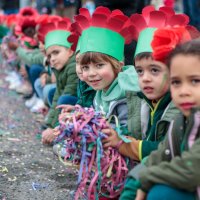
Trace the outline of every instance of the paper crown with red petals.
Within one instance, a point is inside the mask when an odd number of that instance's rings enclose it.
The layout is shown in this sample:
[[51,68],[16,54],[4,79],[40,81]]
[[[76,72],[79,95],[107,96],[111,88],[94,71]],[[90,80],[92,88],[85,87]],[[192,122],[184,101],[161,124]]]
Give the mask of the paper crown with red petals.
[[108,8],[100,6],[101,7],[97,7],[92,16],[90,15],[89,11],[85,8],[81,8],[78,15],[74,17],[75,21],[72,25],[72,31],[76,34],[72,34],[68,39],[69,42],[73,43],[72,48],[73,50],[80,51],[81,54],[87,52],[98,52],[106,54],[113,57],[121,62],[124,58],[124,43],[131,43],[132,39],[129,29],[130,24],[129,22],[129,18],[126,16],[119,10],[110,11]]
[[18,15],[20,19],[21,16],[22,17],[37,17],[39,15],[36,9],[31,7],[25,7],[21,9],[20,10]]
[[45,43],[45,49],[49,48],[51,46],[56,45],[63,46],[69,48],[71,47],[71,43],[67,41],[68,36],[71,34],[71,22],[69,18],[62,18],[62,20],[59,19],[56,21],[57,20],[53,20],[53,22],[48,23],[40,27],[38,31],[38,38]]
[[17,23],[18,19],[18,15],[16,14],[11,14],[7,16],[5,22],[5,23],[7,27],[11,27]]
[[[20,36],[21,40],[22,41],[27,42],[31,45],[29,46],[35,46],[37,45],[37,41],[34,39],[35,29],[37,24],[35,19],[32,17],[23,17],[25,18],[21,18],[18,22],[18,23],[15,27],[15,34],[19,36]],[[25,31],[26,30],[29,28],[33,28],[32,29],[30,34]]]
[[43,14],[45,15],[41,15],[37,18],[36,22],[37,20],[37,25],[38,29],[37,30],[37,34],[38,40],[42,42],[43,43],[44,43],[45,35],[43,34],[47,34],[46,33],[45,29],[44,31],[46,24],[51,23],[58,21],[62,21],[64,19],[60,16],[55,15],[51,15]]
[[153,41],[152,39],[151,45],[153,50],[153,54],[152,54],[154,59],[165,63],[168,56],[173,50],[178,45],[180,45],[186,42],[200,37],[200,33],[195,27],[191,26],[181,26],[177,27],[171,27],[161,28],[156,30],[153,36]]
[[151,43],[153,36],[154,32],[159,28],[169,27],[182,26],[186,26],[189,22],[189,18],[187,15],[183,14],[175,14],[175,12],[172,8],[168,7],[160,7],[159,10],[155,10],[154,6],[147,6],[143,8],[142,13],[143,14],[135,14],[131,15],[130,19],[131,23],[130,31],[132,35],[133,39],[137,41],[136,51],[135,52],[135,56],[140,53],[145,52],[152,52]]
[[7,16],[2,14],[0,14],[0,25],[3,25],[5,22],[7,18]]

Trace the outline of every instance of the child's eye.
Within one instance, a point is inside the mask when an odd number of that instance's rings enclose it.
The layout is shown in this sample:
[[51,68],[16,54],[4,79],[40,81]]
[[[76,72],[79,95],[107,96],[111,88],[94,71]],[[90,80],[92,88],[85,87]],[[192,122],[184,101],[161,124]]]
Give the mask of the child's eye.
[[81,70],[84,71],[88,71],[89,67],[90,66],[84,65],[82,67],[81,65]]
[[99,63],[97,64],[96,65],[97,68],[101,68],[105,65],[103,63]]
[[143,75],[144,71],[141,69],[136,69],[136,73],[137,72],[139,76]]
[[191,81],[193,85],[199,84],[200,83],[200,79],[192,79]]
[[180,85],[181,82],[178,80],[172,80],[171,83],[171,85],[176,86]]
[[52,54],[55,55],[59,54],[59,51],[53,51]]
[[160,71],[156,68],[152,68],[151,71],[152,74],[156,74]]

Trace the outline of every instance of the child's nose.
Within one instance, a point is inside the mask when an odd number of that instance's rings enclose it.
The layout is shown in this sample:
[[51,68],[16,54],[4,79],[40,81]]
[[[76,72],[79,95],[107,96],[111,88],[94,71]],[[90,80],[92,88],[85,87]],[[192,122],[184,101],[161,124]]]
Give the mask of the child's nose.
[[142,77],[143,82],[147,82],[151,81],[151,75],[150,77],[149,73],[144,73]]
[[95,76],[97,74],[95,69],[90,69],[89,72],[89,76]]
[[182,96],[188,96],[190,93],[190,89],[188,85],[186,84],[182,85],[179,89],[179,95]]

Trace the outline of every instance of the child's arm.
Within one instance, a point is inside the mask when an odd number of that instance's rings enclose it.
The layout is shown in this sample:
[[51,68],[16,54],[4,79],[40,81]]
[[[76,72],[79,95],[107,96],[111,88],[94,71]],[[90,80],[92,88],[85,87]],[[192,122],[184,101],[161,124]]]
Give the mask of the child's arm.
[[25,63],[26,64],[30,66],[30,65],[35,64],[43,64],[44,56],[40,50],[38,49],[31,52],[30,52],[25,49],[21,47],[18,47],[16,51],[19,58],[23,60]]
[[76,97],[77,88],[78,78],[76,72],[75,62],[73,62],[69,63],[66,67],[67,67],[66,74],[66,84],[64,89],[62,93],[63,95],[66,94],[71,95],[75,95]]
[[123,143],[121,139],[118,135],[118,134],[115,130],[111,128],[106,128],[108,129],[103,129],[102,132],[106,134],[109,137],[103,140],[104,148],[112,147],[117,148],[119,152],[123,155],[135,160],[137,160],[139,159],[139,155],[138,151],[139,147],[139,141],[132,137],[126,136],[132,142],[128,143]]
[[[148,168],[140,174],[140,178],[139,179],[142,185],[142,189],[145,191],[149,191],[150,188],[155,184],[165,184],[180,189],[185,189],[183,190],[194,192],[196,189],[200,184],[200,169],[199,171],[200,163],[200,139],[198,139],[189,151],[184,151],[181,156],[177,156],[174,158],[169,162],[161,162],[160,164],[152,166]],[[157,156],[157,152],[151,154],[150,158],[154,157],[154,161],[156,159],[155,156]],[[162,149],[165,150],[161,153],[167,153],[167,150],[169,151],[169,149]]]
[[[147,153],[145,153],[145,156],[142,156],[141,149],[142,149],[141,145],[143,141],[139,140],[136,140],[135,138],[128,136],[127,136],[130,141],[131,139],[131,142],[129,143],[123,143],[118,147],[118,151],[123,155],[128,157],[134,160],[140,160],[147,155]],[[103,140],[104,146],[106,148],[110,146],[112,147],[116,147],[117,145],[121,140],[118,135],[116,131],[111,128],[109,129],[105,129],[101,131],[105,133],[105,134],[109,136],[109,137]],[[149,152],[148,154],[150,154],[153,150],[157,149],[158,145],[159,142],[144,141],[146,142],[144,143],[148,143],[149,147],[148,149],[145,149],[145,152]]]

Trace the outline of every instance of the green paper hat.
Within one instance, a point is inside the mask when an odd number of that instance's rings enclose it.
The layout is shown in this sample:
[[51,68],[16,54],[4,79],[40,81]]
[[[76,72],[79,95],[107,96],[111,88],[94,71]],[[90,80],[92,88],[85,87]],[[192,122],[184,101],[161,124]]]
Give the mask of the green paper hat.
[[51,46],[56,45],[63,46],[69,48],[71,47],[71,43],[68,42],[67,39],[70,34],[70,32],[69,31],[61,30],[56,30],[48,32],[46,36],[45,37],[45,49],[47,49]]
[[81,36],[79,39],[76,51],[80,50],[81,55],[82,54],[88,52],[99,52],[110,56],[120,61],[124,60],[124,48],[125,40],[120,34],[109,29],[97,27],[91,27],[83,31]]
[[81,36],[80,36],[77,44],[75,52],[76,54],[79,53],[80,53],[80,47],[81,43],[80,45],[81,41]]
[[134,57],[136,57],[139,53],[148,52],[153,52],[151,45],[151,44],[155,30],[157,30],[157,28],[147,28],[143,30],[142,30],[139,35],[137,43],[135,52]]
[[72,26],[74,33],[70,36],[69,41],[73,43],[71,49],[77,52],[79,51],[82,54],[88,52],[97,52],[105,54],[110,56],[120,61],[124,61],[124,45],[130,43],[132,40],[129,30],[130,24],[129,18],[125,15],[119,10],[115,10],[111,11],[107,8],[99,5],[91,16],[87,9],[79,9],[79,15],[75,16],[75,20]]

